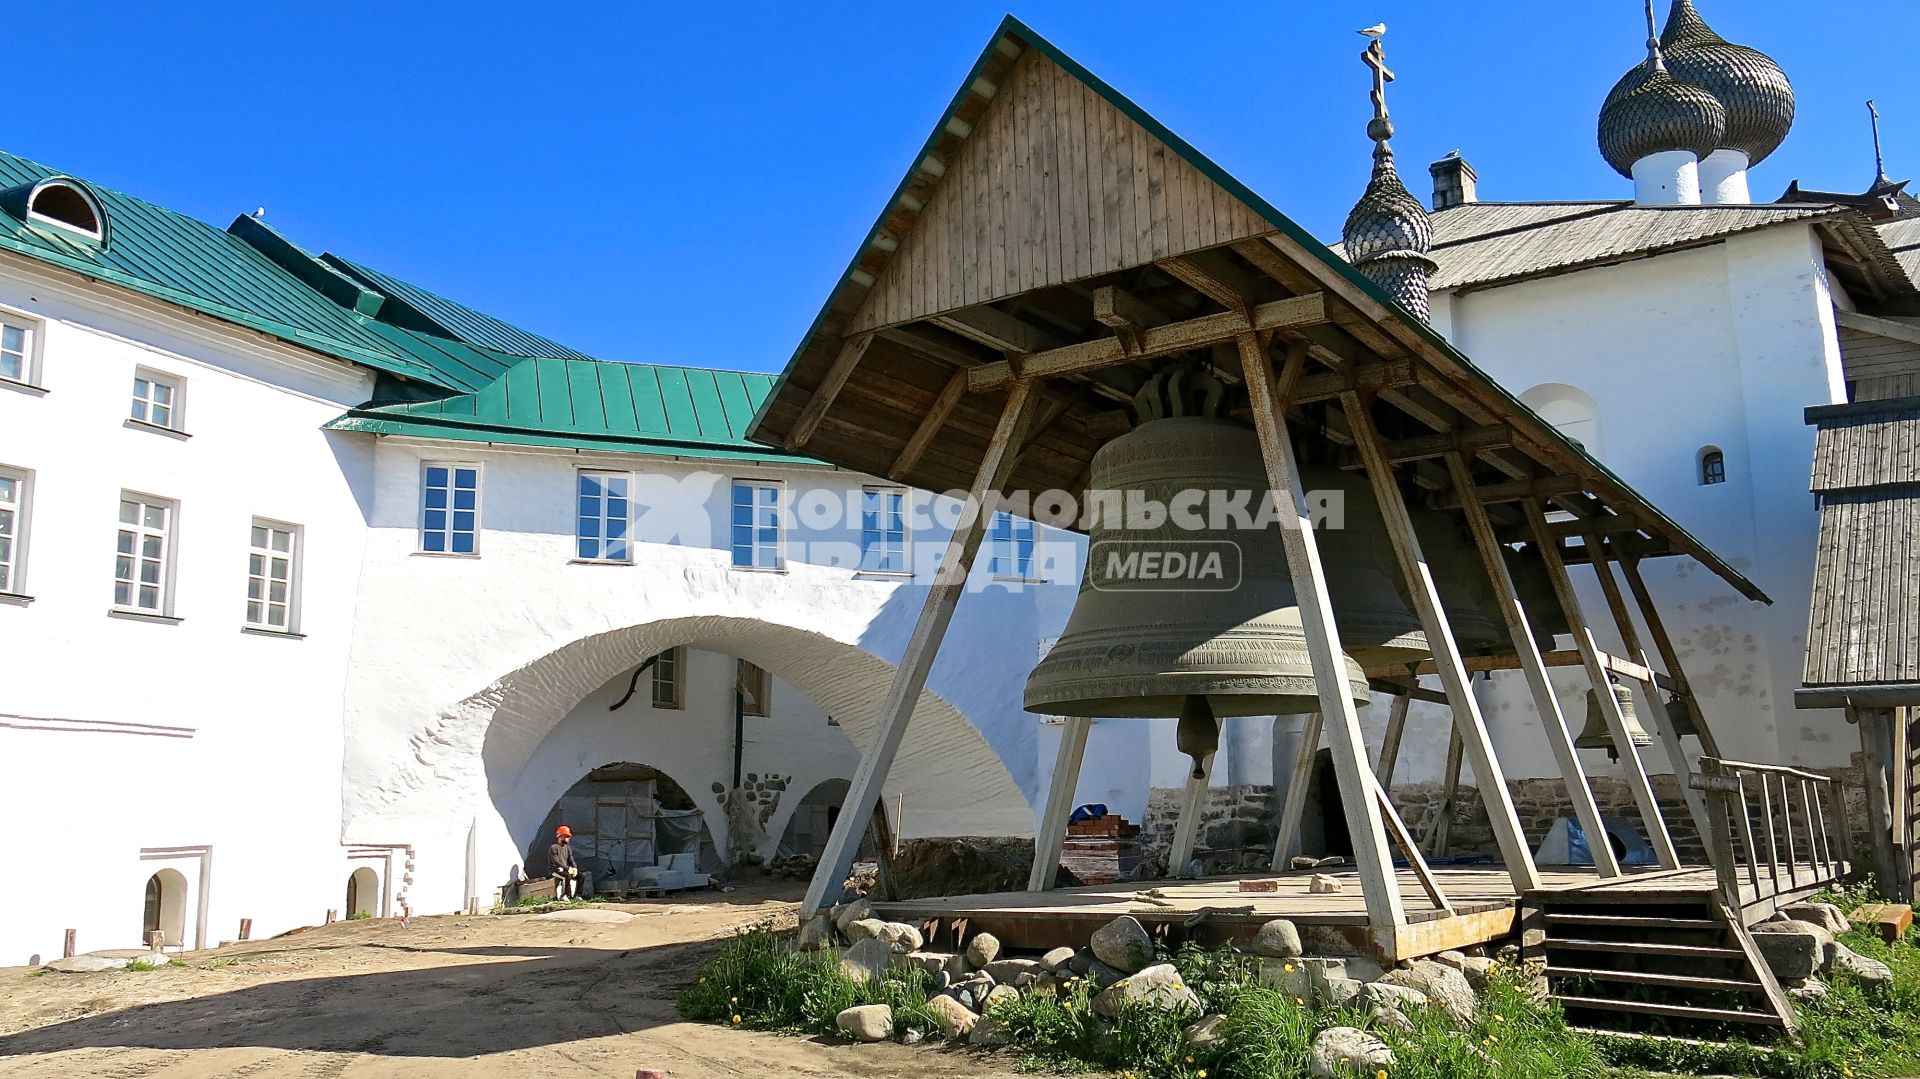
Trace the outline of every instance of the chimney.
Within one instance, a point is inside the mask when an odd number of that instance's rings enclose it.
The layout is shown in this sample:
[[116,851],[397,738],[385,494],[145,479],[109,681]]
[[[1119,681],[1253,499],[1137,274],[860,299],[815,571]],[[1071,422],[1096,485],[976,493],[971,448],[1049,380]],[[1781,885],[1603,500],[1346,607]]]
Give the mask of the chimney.
[[1477,173],[1455,150],[1444,158],[1431,164],[1429,170],[1433,180],[1432,206],[1436,212],[1452,207],[1477,201]]

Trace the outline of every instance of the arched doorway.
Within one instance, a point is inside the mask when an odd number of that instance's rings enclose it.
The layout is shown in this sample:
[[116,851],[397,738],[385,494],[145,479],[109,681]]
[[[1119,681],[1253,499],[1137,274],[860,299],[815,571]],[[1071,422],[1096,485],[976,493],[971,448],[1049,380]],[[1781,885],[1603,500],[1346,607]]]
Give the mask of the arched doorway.
[[369,867],[359,867],[348,876],[344,909],[348,919],[375,917],[379,894],[379,881],[377,873]]
[[817,859],[822,853],[850,786],[848,780],[835,778],[816,784],[798,803],[780,839],[778,855],[782,857],[804,854]]
[[163,869],[151,875],[145,886],[143,918],[141,937],[143,943],[150,940],[154,932],[160,932],[163,945],[170,947],[182,947],[184,936],[187,881],[182,874],[172,869]]
[[704,816],[686,790],[668,774],[647,764],[616,761],[591,770],[560,795],[527,845],[524,862],[528,877],[538,880],[550,874],[548,851],[557,828],[564,823],[571,831],[574,856],[583,873],[594,883],[626,881],[635,868],[652,867],[667,855],[698,851],[701,871],[713,872],[723,868]]

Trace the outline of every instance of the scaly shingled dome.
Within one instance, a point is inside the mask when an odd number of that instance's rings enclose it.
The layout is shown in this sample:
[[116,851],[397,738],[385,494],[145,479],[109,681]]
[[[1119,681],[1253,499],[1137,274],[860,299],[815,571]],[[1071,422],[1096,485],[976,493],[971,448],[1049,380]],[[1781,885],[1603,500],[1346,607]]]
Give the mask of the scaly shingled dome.
[[1603,104],[1598,123],[1598,145],[1607,162],[1624,177],[1632,177],[1632,164],[1653,153],[1685,150],[1703,158],[1723,144],[1728,115],[1718,99],[1706,90],[1673,76],[1655,55],[1629,71],[1615,86]]
[[1674,0],[1661,41],[1670,73],[1715,95],[1727,113],[1726,129],[1717,146],[1746,152],[1750,164],[1759,164],[1785,140],[1795,117],[1795,96],[1788,78],[1773,60],[1757,50],[1725,41],[1705,23],[1690,0]]
[[1425,282],[1436,266],[1427,254],[1433,239],[1433,223],[1422,203],[1410,193],[1398,176],[1391,152],[1382,141],[1375,151],[1373,173],[1365,192],[1350,212],[1343,228],[1344,254],[1355,267],[1423,321],[1428,318],[1428,293]]

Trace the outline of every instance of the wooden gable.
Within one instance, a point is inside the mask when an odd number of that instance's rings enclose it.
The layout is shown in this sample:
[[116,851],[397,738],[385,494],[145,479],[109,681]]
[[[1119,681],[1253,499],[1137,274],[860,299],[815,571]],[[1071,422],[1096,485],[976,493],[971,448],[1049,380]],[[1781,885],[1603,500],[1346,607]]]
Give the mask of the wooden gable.
[[1272,231],[1274,226],[1093,87],[1040,50],[1027,48],[1020,56],[930,193],[926,206],[873,287],[850,331],[875,329],[1144,264]]

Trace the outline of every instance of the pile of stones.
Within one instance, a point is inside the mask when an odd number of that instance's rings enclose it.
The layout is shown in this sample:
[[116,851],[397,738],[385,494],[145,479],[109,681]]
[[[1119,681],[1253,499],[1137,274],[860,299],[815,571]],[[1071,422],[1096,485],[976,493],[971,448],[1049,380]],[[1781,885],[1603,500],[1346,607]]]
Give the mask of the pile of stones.
[[[975,934],[958,953],[927,950],[918,928],[878,918],[865,899],[856,899],[802,923],[798,945],[803,948],[836,948],[841,972],[858,982],[884,977],[889,968],[918,968],[932,974],[936,991],[928,1006],[946,1039],[989,1047],[1012,1041],[1003,1025],[987,1014],[999,999],[1034,993],[1058,993],[1071,979],[1087,978],[1097,990],[1090,1003],[1094,1014],[1113,1019],[1131,1004],[1143,1003],[1187,1019],[1187,1041],[1198,1049],[1217,1042],[1225,1016],[1204,1013],[1200,999],[1171,964],[1157,963],[1153,940],[1140,921],[1124,915],[1095,930],[1085,948],[1059,947],[1038,956],[1009,956],[991,933]],[[1305,956],[1298,927],[1285,919],[1264,923],[1249,946],[1263,981],[1315,1009],[1356,1008],[1370,1016],[1373,1027],[1412,1030],[1409,1011],[1428,1006],[1463,1027],[1473,1023],[1497,959],[1450,951],[1389,969],[1361,956]],[[1318,1033],[1306,1067],[1312,1076],[1371,1075],[1393,1063],[1390,1049],[1375,1036],[1352,1027],[1331,1027]],[[891,1037],[895,1023],[888,1005],[868,1005],[845,1010],[836,1025],[855,1040],[878,1041]],[[1545,1000],[1545,978],[1537,967],[1530,972],[1539,998]],[[914,1041],[927,1032],[909,1032],[902,1040]]]
[[1751,933],[1758,951],[1790,996],[1803,1001],[1821,1000],[1828,992],[1820,976],[1839,971],[1871,989],[1890,987],[1894,977],[1888,965],[1856,953],[1834,938],[1852,929],[1841,908],[1829,903],[1804,903],[1782,909],[1769,920],[1752,927]]

